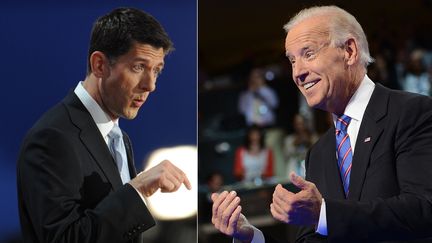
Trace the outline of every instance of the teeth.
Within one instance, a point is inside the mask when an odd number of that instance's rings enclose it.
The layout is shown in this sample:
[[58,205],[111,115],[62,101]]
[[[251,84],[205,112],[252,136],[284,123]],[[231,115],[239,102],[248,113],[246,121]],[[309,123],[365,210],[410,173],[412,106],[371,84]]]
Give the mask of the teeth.
[[308,83],[307,83],[303,86],[306,90],[310,88],[316,84],[316,82],[310,82]]

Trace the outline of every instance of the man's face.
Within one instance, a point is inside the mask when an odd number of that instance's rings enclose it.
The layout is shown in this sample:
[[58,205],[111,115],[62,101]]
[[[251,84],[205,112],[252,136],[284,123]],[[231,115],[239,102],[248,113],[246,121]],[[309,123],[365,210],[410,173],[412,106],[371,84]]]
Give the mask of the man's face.
[[127,53],[117,58],[114,63],[108,68],[109,72],[104,79],[99,82],[99,88],[101,99],[106,110],[113,119],[120,117],[131,119],[135,118],[139,109],[144,103],[148,97],[150,92],[154,91],[156,87],[156,80],[164,65],[164,59],[165,55],[162,48],[156,48],[147,44],[141,44],[135,43]]
[[294,82],[305,97],[309,106],[332,112],[345,109],[340,107],[342,103],[344,107],[349,99],[350,94],[347,89],[346,70],[346,66],[344,60],[344,49],[330,46],[330,42],[328,28],[328,18],[319,17],[319,18],[314,17],[305,20],[296,25],[288,32],[285,43],[286,53],[292,65],[292,73]]

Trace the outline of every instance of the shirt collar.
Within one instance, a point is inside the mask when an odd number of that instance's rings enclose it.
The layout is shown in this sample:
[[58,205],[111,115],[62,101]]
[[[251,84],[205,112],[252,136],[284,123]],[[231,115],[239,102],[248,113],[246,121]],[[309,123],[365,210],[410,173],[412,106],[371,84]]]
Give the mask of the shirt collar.
[[107,113],[105,113],[98,103],[91,96],[83,86],[83,81],[79,82],[74,91],[74,92],[89,112],[96,124],[100,132],[104,138],[106,137],[116,123],[118,126],[119,119],[112,120]]
[[[366,75],[365,76],[361,82],[360,85],[354,94],[351,98],[346,107],[344,113],[346,115],[357,121],[361,121],[365,112],[367,106],[374,90],[375,86],[375,85],[371,79]],[[333,118],[334,122],[336,121],[337,117],[334,113]]]

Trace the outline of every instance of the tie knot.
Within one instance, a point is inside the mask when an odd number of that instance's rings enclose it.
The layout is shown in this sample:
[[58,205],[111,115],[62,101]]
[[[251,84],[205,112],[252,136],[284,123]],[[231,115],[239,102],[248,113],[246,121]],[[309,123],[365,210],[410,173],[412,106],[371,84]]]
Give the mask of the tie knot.
[[108,137],[112,139],[122,138],[122,134],[121,130],[117,124],[116,123],[108,134]]
[[351,118],[350,117],[346,115],[342,115],[337,118],[336,125],[336,132],[338,133],[340,131],[346,132],[347,130],[347,128],[351,120]]

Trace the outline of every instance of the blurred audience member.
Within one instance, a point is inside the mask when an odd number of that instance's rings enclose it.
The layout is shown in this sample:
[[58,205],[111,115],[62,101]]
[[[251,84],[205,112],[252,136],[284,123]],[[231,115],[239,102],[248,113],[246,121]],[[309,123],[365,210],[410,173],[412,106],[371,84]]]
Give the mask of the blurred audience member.
[[378,82],[386,86],[390,86],[388,84],[389,78],[388,80],[388,75],[389,77],[387,63],[385,57],[381,54],[377,54],[375,58],[375,63],[371,64],[368,70],[368,75],[372,80],[376,80],[376,82]]
[[250,72],[248,82],[248,89],[242,93],[240,95],[238,104],[239,112],[245,116],[246,121],[247,125],[251,125],[256,124],[260,126],[270,126],[274,125],[276,119],[275,118],[274,110],[278,107],[278,99],[277,95],[271,88],[266,85],[263,70],[256,68]]
[[198,220],[201,222],[209,222],[211,218],[212,212],[212,206],[211,193],[219,192],[224,184],[224,177],[222,173],[217,171],[213,171],[206,177],[205,186],[200,186],[200,191],[198,201],[199,199],[198,214]]
[[405,77],[402,81],[403,90],[410,92],[417,93],[425,95],[430,95],[431,86],[429,74],[423,60],[424,54],[424,50],[416,49],[411,53],[408,65],[407,66],[407,73]]
[[265,136],[263,130],[259,127],[254,125],[249,128],[245,137],[245,141],[243,146],[237,148],[235,155],[234,170],[234,175],[238,180],[249,181],[255,181],[256,179],[267,178],[273,176],[273,153],[271,149],[265,147],[264,140],[265,142]]
[[405,77],[406,71],[406,65],[408,61],[409,53],[407,49],[402,47],[396,50],[394,67],[396,75],[396,79],[398,83],[399,87],[398,89],[402,89],[402,84]]
[[208,176],[206,181],[208,189],[209,192],[214,193],[212,192],[217,192],[221,189],[224,184],[224,178],[222,174],[218,172],[213,172]]
[[318,138],[316,134],[312,132],[307,122],[303,116],[298,114],[294,116],[293,123],[294,133],[287,135],[284,141],[284,153],[286,164],[286,174],[288,178],[289,173],[293,171],[298,175],[305,177],[305,169],[304,162],[306,154],[310,147],[316,142]]

